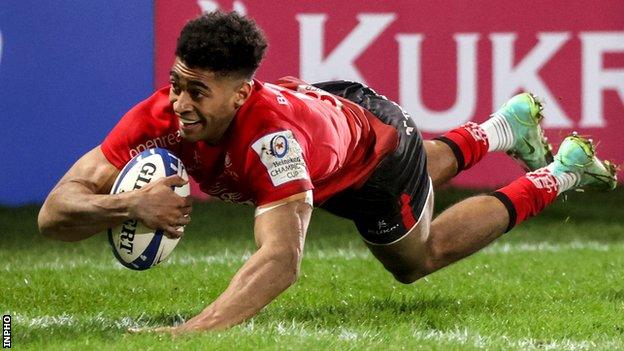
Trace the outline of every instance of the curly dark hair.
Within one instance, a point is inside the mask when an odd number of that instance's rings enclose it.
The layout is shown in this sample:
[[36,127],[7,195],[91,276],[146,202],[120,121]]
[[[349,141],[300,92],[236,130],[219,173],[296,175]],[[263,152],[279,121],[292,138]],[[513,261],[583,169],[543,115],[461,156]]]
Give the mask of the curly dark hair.
[[209,70],[221,76],[229,76],[239,78],[251,78],[258,67],[264,55],[267,45],[263,32],[252,19],[242,16],[235,12],[226,13],[218,10],[213,12],[206,13],[190,21],[184,26],[178,39],[175,54],[189,67]]

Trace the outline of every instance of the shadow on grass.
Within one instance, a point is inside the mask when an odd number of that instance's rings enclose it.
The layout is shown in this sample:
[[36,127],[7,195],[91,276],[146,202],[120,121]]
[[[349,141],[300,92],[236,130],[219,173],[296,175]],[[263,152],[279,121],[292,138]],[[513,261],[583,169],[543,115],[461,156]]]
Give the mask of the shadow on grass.
[[118,338],[120,334],[131,334],[128,330],[131,327],[149,327],[171,326],[180,324],[194,316],[196,312],[186,311],[183,312],[152,314],[153,315],[144,314],[124,317],[116,316],[109,316],[102,314],[95,316],[86,316],[82,320],[78,315],[75,321],[70,318],[58,318],[44,322],[39,325],[35,324],[27,328],[22,329],[19,333],[15,333],[15,344],[27,344],[40,342],[63,335],[65,339],[79,339],[87,336],[94,339],[107,340]]
[[[494,301],[485,301],[479,298],[463,298],[460,305],[454,300],[442,297],[429,297],[416,296],[407,298],[396,299],[390,298],[374,298],[369,300],[351,301],[345,304],[338,301],[334,304],[328,305],[315,305],[303,304],[291,307],[275,307],[255,318],[257,323],[275,323],[292,321],[297,323],[325,329],[330,329],[348,326],[360,326],[364,325],[373,329],[385,327],[389,324],[416,323],[431,328],[444,329],[453,327],[457,321],[462,319],[462,315],[471,316],[477,311],[490,311]],[[454,316],[452,319],[447,316]]]

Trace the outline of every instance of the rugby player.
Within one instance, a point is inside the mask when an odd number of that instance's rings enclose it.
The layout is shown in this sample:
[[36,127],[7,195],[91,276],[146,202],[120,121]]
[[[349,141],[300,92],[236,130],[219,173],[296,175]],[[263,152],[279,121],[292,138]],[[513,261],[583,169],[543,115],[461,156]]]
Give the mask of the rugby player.
[[[297,280],[305,238],[314,205],[352,220],[371,252],[398,281],[408,284],[475,252],[531,216],[536,215],[566,190],[584,188],[613,189],[616,185],[615,166],[597,158],[591,141],[574,134],[564,139],[554,159],[540,127],[543,106],[528,92],[513,97],[481,125],[469,122],[433,140],[423,140],[413,120],[398,105],[357,82],[337,81],[310,85],[290,76],[270,85],[253,78],[267,46],[263,33],[252,20],[234,13],[211,12],[194,19],[183,28],[178,40],[169,84],[127,112],[102,143],[78,160],[51,191],[38,216],[39,229],[45,236],[66,241],[79,241],[134,217],[153,229],[164,229],[169,237],[181,236],[180,227],[190,222],[191,199],[178,196],[171,189],[185,182],[176,176],[159,179],[136,191],[110,195],[111,185],[128,160],[147,148],[160,145],[179,156],[202,191],[214,197],[256,206],[254,232],[258,249],[233,277],[225,291],[199,314],[179,326],[165,329],[174,333],[228,328],[253,316]],[[433,218],[434,188],[477,164],[488,152],[506,152],[521,161],[528,173],[493,193],[465,199]]]

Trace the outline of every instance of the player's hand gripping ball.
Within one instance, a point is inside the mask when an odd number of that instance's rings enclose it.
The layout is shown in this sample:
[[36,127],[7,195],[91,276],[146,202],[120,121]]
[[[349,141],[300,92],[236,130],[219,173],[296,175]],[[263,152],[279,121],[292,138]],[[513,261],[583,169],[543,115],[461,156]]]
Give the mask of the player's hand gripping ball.
[[[168,238],[162,229],[153,230],[143,224],[140,220],[131,219],[118,226],[108,230],[108,237],[115,256],[122,265],[134,270],[144,270],[156,265],[166,259],[178,243],[179,238]],[[183,180],[188,180],[188,175],[180,159],[167,150],[161,148],[147,149],[135,157],[122,169],[111,190],[111,194],[116,194],[136,190],[157,179],[174,175],[179,175]],[[175,193],[183,197],[190,195],[190,187],[188,183],[180,187],[172,187]]]

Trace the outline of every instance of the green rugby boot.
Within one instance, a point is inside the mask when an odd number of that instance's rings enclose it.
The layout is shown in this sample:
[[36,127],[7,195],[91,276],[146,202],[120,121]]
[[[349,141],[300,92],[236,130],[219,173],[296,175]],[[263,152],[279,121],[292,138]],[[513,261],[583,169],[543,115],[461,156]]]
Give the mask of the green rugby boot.
[[588,190],[596,190],[607,191],[615,189],[617,182],[616,173],[617,169],[615,165],[608,161],[602,161],[596,157],[595,148],[591,139],[587,139],[579,136],[576,132],[565,138],[560,146],[552,167],[552,171],[555,176],[564,172],[570,172],[576,174],[578,179],[572,189],[579,191]]
[[506,153],[517,160],[525,170],[530,171],[544,167],[553,161],[552,148],[543,133],[540,123],[543,118],[542,112],[543,108],[542,105],[535,96],[529,93],[523,93],[514,96],[503,105],[494,115],[499,115],[505,118],[509,125],[514,138],[514,143],[510,150]]

